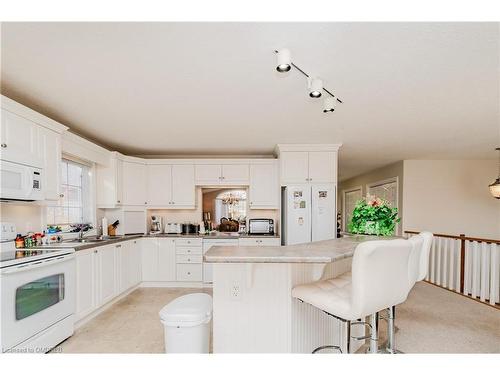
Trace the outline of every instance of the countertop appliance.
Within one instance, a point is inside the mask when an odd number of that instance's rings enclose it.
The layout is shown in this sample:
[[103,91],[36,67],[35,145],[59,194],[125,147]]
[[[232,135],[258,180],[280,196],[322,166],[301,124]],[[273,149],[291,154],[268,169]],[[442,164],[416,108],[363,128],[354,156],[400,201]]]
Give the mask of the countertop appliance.
[[182,234],[198,234],[200,228],[199,224],[187,223],[183,223],[182,226]]
[[170,234],[181,234],[182,232],[182,224],[178,223],[167,223],[165,229],[165,233]]
[[257,218],[255,219],[249,219],[249,222],[248,233],[254,235],[274,235],[274,220],[272,219]]
[[162,222],[162,218],[158,216],[153,216],[152,215],[151,220],[150,234],[158,234],[162,233],[163,227]]
[[283,243],[287,245],[317,241],[335,238],[336,230],[336,193],[335,186],[330,184],[307,185],[287,186],[282,192],[282,219],[283,229],[281,234]]
[[22,201],[30,201],[43,200],[44,198],[43,185],[43,173],[42,169],[35,167],[2,160],[0,162],[0,200],[7,201],[11,200]]
[[74,327],[75,301],[76,288],[75,283],[76,270],[74,249],[70,248],[60,249],[15,249],[12,240],[8,243],[2,243],[2,250],[0,254],[1,298],[2,298],[1,311],[0,347],[2,352],[25,352],[42,353],[48,351],[73,334]]

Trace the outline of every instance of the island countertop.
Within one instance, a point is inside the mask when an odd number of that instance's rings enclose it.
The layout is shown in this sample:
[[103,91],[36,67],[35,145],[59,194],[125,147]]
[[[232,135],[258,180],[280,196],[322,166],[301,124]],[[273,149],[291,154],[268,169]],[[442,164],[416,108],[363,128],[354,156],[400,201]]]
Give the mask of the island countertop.
[[356,246],[362,242],[371,240],[394,239],[394,238],[360,235],[328,240],[285,246],[240,246],[236,247],[222,246],[214,246],[210,248],[204,256],[204,261],[208,263],[329,263],[353,256]]

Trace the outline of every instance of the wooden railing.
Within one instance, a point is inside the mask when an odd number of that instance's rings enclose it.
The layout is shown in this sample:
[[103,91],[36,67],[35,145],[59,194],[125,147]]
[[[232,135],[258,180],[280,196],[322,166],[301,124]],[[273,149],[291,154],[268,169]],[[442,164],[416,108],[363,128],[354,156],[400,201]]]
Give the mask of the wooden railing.
[[[500,308],[500,240],[469,237],[463,234],[457,236],[435,233],[430,253],[429,269],[426,280],[431,283],[454,291]],[[420,233],[415,231],[404,231],[407,237]]]

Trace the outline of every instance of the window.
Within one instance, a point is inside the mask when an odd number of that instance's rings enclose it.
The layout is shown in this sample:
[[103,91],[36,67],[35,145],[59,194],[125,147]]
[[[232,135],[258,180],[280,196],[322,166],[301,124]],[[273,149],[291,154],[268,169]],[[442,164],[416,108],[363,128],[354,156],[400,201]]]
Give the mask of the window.
[[343,193],[343,230],[347,232],[347,227],[352,218],[352,213],[354,209],[357,202],[362,199],[362,187],[358,187],[351,190],[344,190]]
[[398,181],[397,177],[386,180],[373,183],[368,185],[367,189],[368,195],[374,196],[382,199],[386,201],[393,207],[398,208]]
[[90,168],[86,165],[63,159],[61,163],[61,194],[60,199],[47,207],[47,225],[66,225],[91,222],[89,208],[91,207],[90,200]]

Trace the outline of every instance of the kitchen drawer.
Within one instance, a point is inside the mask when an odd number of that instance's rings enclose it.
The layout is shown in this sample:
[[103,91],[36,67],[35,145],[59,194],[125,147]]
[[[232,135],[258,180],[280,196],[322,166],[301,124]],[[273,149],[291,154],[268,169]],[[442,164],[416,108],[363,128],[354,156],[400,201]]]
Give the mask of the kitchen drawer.
[[179,255],[183,255],[202,254],[202,247],[191,247],[185,246],[187,247],[176,247],[176,254]]
[[176,268],[177,272],[177,281],[202,281],[202,270],[203,272],[202,264],[178,264]]
[[240,238],[239,241],[239,245],[242,246],[280,246],[281,244],[280,238]]
[[181,247],[188,246],[202,246],[202,239],[196,238],[187,238],[183,239],[177,239],[175,240],[176,246],[183,246]]
[[196,264],[197,263],[202,263],[202,255],[177,255],[176,258],[176,262],[177,264],[192,263]]

